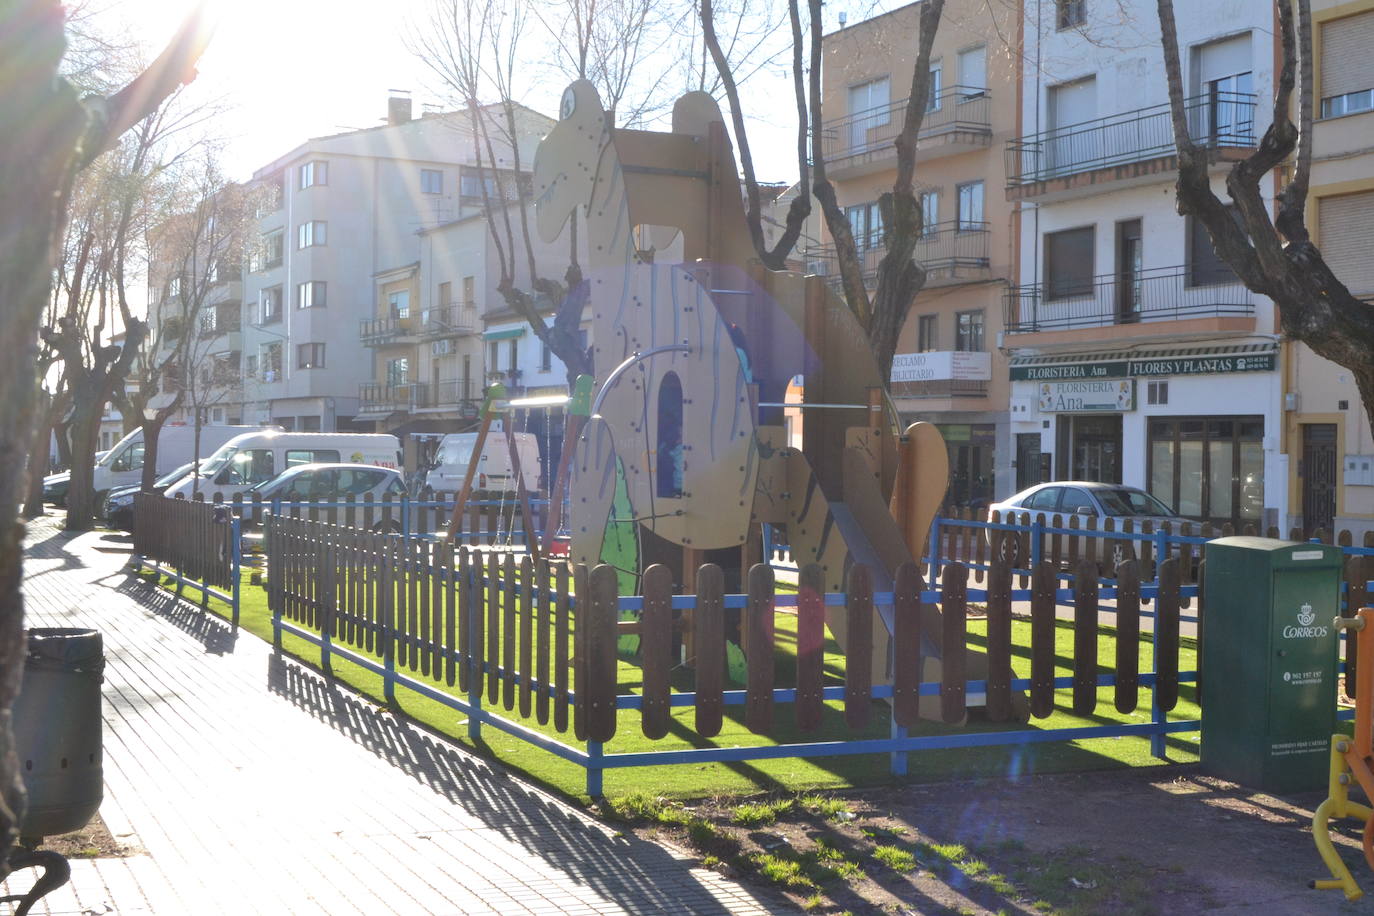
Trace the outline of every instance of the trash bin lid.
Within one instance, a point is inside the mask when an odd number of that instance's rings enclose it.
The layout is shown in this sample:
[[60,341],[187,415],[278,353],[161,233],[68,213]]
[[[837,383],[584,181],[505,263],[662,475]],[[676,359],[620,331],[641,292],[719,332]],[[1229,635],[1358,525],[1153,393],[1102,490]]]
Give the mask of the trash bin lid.
[[34,666],[72,668],[103,667],[103,642],[100,632],[94,629],[74,628],[29,628],[27,632],[27,665]]

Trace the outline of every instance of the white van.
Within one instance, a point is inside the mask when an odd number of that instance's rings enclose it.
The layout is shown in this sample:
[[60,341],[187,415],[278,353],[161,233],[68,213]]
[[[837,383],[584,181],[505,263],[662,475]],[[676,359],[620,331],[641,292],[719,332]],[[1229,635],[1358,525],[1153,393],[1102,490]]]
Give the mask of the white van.
[[[427,472],[421,496],[424,500],[458,493],[461,489],[476,444],[477,432],[446,434],[440,442],[433,464]],[[485,439],[472,485],[474,492],[513,493],[518,489],[505,432],[493,429]],[[540,458],[536,436],[531,433],[514,433],[522,477],[530,495],[538,492],[541,473]]]
[[[121,439],[96,462],[94,469],[93,486],[100,503],[110,489],[141,484],[145,448],[143,427],[139,427]],[[158,438],[155,479],[182,465],[193,462],[195,447],[195,427],[190,425],[169,425],[162,426]],[[203,425],[200,429],[199,456],[204,457],[210,455],[236,436],[261,431],[261,427],[241,425]]]
[[400,467],[400,443],[394,435],[380,434],[289,432],[278,430],[260,430],[230,439],[204,462],[198,478],[191,474],[166,490],[164,496],[190,498],[198,491],[208,500],[226,500],[299,464],[329,462],[347,462],[395,468]]

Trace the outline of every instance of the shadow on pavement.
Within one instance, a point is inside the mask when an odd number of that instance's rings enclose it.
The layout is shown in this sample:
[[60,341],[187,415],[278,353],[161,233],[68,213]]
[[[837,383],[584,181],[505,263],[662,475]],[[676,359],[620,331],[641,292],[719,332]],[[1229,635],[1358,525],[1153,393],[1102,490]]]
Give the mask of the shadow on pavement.
[[198,641],[209,654],[220,655],[233,652],[238,637],[234,629],[220,617],[195,605],[189,597],[178,598],[176,594],[166,590],[128,570],[123,580],[115,587],[116,591],[132,598],[151,613],[166,620]]
[[452,746],[295,663],[274,654],[269,665],[269,688],[469,813],[552,866],[632,912],[725,913],[731,911],[663,848],[630,835],[615,835],[557,801],[527,787],[497,767]]

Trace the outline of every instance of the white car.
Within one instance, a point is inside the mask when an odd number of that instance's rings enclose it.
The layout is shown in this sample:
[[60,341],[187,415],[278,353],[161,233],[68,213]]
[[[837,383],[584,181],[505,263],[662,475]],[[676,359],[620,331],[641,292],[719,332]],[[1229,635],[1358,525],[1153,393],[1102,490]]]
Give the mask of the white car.
[[[1060,481],[1035,485],[1007,499],[988,506],[988,521],[996,511],[1003,523],[1019,523],[1021,514],[1028,513],[1033,519],[1042,513],[1049,522],[1058,514],[1066,528],[1070,516],[1079,517],[1081,526],[1088,518],[1093,520],[1100,531],[1106,518],[1114,519],[1118,531],[1125,520],[1130,519],[1138,532],[1140,523],[1150,521],[1155,529],[1167,521],[1175,532],[1192,520],[1179,517],[1169,506],[1142,489],[1125,485],[1078,481]],[[1104,569],[1110,573],[1120,563],[1137,556],[1136,542],[1126,539],[1110,539],[1108,552],[1098,551]],[[1030,559],[1022,557],[1022,537],[1003,537],[1001,555],[1013,566],[1022,566]],[[992,529],[984,529],[988,542],[992,544]],[[1080,545],[1079,556],[1085,553]]]
[[[340,502],[351,496],[360,504],[369,493],[378,504],[387,495],[395,502],[407,493],[402,475],[394,468],[352,463],[314,463],[297,465],[271,479],[244,492],[244,503],[249,504],[257,495],[265,505],[278,498],[284,501],[321,501]],[[399,523],[392,519],[390,530],[400,530]],[[376,522],[373,530],[382,530],[384,522]]]

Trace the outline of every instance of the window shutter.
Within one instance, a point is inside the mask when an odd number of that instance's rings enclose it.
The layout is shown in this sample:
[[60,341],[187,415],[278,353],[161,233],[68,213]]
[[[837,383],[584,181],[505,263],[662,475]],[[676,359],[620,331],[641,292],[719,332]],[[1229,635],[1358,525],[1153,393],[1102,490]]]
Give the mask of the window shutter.
[[966,89],[986,89],[987,85],[986,68],[986,50],[983,46],[959,52],[959,83]]
[[1323,198],[1318,201],[1318,227],[1320,247],[1327,264],[1352,293],[1358,296],[1374,295],[1374,259],[1369,258],[1374,246],[1374,191]]
[[1321,97],[1327,98],[1374,88],[1374,53],[1374,10],[1329,22],[1322,25]]

